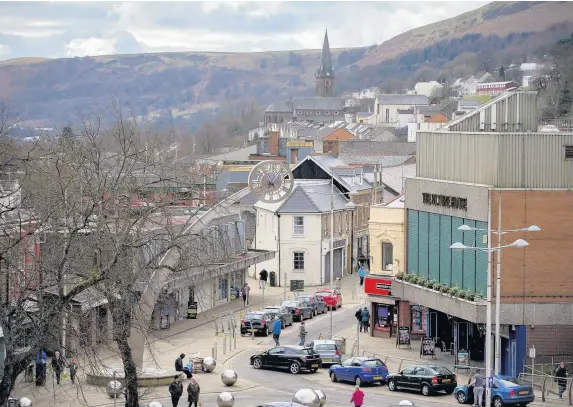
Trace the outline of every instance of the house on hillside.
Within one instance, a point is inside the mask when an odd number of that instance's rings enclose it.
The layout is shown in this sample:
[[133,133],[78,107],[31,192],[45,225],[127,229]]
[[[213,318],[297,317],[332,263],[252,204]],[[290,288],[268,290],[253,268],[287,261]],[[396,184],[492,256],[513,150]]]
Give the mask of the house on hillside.
[[505,81],[503,82],[498,82],[478,83],[476,86],[477,94],[480,95],[496,96],[510,89],[515,88],[519,85],[512,81]]
[[443,87],[443,85],[442,85],[436,81],[429,81],[427,82],[419,82],[415,85],[413,90],[408,92],[408,94],[419,95],[424,95],[429,97],[434,89],[438,89]]
[[408,142],[415,143],[417,139],[416,135],[418,131],[431,131],[436,130],[440,128],[451,120],[442,113],[436,113],[435,115],[423,121],[415,123],[410,123],[408,126]]
[[409,110],[416,107],[423,106],[429,106],[429,100],[427,96],[423,95],[384,94],[376,98],[374,109],[376,116],[376,123],[388,127],[401,127],[399,117],[399,110]]

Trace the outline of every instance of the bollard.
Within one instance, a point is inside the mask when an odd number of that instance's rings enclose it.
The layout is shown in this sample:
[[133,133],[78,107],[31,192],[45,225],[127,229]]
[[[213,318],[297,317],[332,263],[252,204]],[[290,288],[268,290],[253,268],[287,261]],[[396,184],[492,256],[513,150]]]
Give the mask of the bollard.
[[252,327],[251,330],[251,334],[252,340],[254,340],[255,332],[255,331]]
[[218,348],[217,344],[218,345],[216,341],[214,342],[214,346],[215,354],[214,359],[217,359],[218,353]]

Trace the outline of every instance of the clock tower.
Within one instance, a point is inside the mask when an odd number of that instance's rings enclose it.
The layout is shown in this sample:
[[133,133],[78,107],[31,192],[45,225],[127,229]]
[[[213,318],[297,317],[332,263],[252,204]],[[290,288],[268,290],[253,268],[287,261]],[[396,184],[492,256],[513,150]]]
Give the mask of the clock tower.
[[330,97],[334,96],[334,72],[332,64],[332,59],[329,44],[327,31],[326,30],[324,38],[319,67],[315,73],[316,89],[316,95],[320,97]]

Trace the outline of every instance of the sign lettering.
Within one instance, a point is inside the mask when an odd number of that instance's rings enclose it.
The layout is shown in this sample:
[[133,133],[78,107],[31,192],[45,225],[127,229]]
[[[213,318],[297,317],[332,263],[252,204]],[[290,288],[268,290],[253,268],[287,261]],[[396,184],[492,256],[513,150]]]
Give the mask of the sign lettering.
[[460,210],[467,211],[467,199],[458,197],[447,196],[436,194],[426,193],[422,193],[422,200],[423,204],[448,208],[456,209]]

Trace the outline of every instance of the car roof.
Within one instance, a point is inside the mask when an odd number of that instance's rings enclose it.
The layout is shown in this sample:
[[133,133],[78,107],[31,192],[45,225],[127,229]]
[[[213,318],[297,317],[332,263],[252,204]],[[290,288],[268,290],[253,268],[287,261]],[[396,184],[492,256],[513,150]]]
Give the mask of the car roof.
[[314,340],[313,343],[316,344],[335,344],[337,343],[333,340]]
[[280,309],[282,307],[278,306],[268,306],[263,309],[268,310]]
[[245,315],[260,314],[258,315],[262,314],[266,314],[265,313],[264,311],[250,311]]

